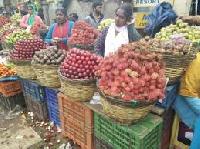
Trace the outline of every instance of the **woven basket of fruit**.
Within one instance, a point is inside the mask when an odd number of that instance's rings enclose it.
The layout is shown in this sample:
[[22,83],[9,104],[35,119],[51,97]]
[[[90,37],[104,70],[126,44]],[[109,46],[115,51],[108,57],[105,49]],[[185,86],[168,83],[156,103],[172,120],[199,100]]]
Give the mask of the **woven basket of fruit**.
[[135,100],[129,101],[125,101],[121,99],[120,99],[105,95],[104,93],[99,90],[101,103],[102,104],[104,113],[113,119],[120,123],[125,124],[131,124],[143,118],[148,114],[155,102],[139,102]]
[[[196,55],[196,54],[199,50],[199,46],[184,38],[183,34],[178,34],[170,37],[170,39],[165,41],[160,41],[156,39],[149,41],[150,42],[152,43],[153,41],[155,48],[153,49],[155,53],[156,52],[161,54],[163,59],[165,63],[166,69],[166,73],[165,71],[166,77],[170,78],[169,79],[169,83],[172,84],[176,79],[181,77],[185,70],[193,59],[195,59]],[[148,43],[148,41],[147,40],[144,41]]]
[[40,39],[22,39],[18,41],[17,41],[15,45],[13,50],[10,53],[10,61],[12,61],[16,66],[16,70],[18,75],[23,78],[28,79],[36,79],[36,74],[35,74],[33,69],[31,66],[31,61],[36,51],[40,51],[40,50],[45,48],[46,46],[44,42]]
[[155,38],[158,39],[162,40],[162,43],[164,43],[163,52],[161,53],[166,63],[166,76],[170,78],[170,82],[172,82],[181,76],[190,63],[195,57],[199,49],[199,45],[195,45],[198,44],[200,40],[200,35],[199,37],[200,30],[191,26],[188,25],[188,23],[184,23],[182,20],[178,19],[176,23],[177,24],[166,26],[168,27],[162,28],[160,32],[156,34]]
[[8,61],[12,62],[15,66],[16,71],[17,75],[21,77],[21,78],[30,79],[34,79],[32,80],[36,79],[36,76],[31,66],[31,61],[29,60],[19,60],[11,59]]
[[16,65],[16,69],[17,75],[21,77],[22,78],[26,79],[30,79],[35,80],[36,79],[36,75],[33,70],[31,66],[31,63],[30,65],[22,66],[18,65],[20,66]]
[[89,80],[69,79],[65,77],[60,74],[61,86],[61,92],[62,92],[67,96],[71,99],[69,100],[78,101],[89,101],[93,96],[96,89],[96,81],[94,80]]
[[104,113],[108,116],[112,118],[121,123],[130,124],[142,118],[148,114],[153,104],[159,99],[164,99],[164,92],[166,84],[165,69],[163,61],[159,54],[149,51],[151,45],[148,44],[142,47],[143,41],[141,40],[139,41],[124,45],[119,48],[117,52],[106,57],[100,62],[96,70],[95,75],[99,78],[97,86],[99,90],[101,97],[101,101],[103,108]]
[[30,79],[35,80],[36,78],[36,73],[35,75],[34,71],[31,66],[31,62],[29,61],[30,62],[24,61],[26,62],[18,61],[16,62],[14,62],[14,63],[16,67],[16,69],[17,75],[21,77],[22,78],[26,79]]
[[58,65],[64,60],[65,56],[64,52],[63,50],[59,50],[55,47],[47,47],[49,48],[39,51],[35,52],[35,54],[33,57],[32,62],[33,70],[34,68],[37,76],[37,78],[42,85],[45,86],[49,87],[58,88],[61,86],[58,74]]
[[61,85],[58,74],[58,66],[54,66],[46,65],[43,67],[43,70],[44,74],[43,72],[44,79],[39,82],[43,83],[41,84],[48,87],[56,88],[59,88]]
[[101,58],[98,56],[87,51],[85,51],[75,48],[71,49],[70,49],[66,57],[65,58],[64,62],[62,62],[60,68],[59,73],[61,84],[61,91],[70,98],[75,101],[87,101],[91,99],[96,89],[96,83],[94,75],[94,70],[96,65],[97,66]]
[[166,75],[169,79],[169,83],[171,83],[172,84],[175,80],[176,82],[177,78],[181,77],[184,72],[187,68],[188,66],[196,56],[196,53],[190,53],[183,55],[173,55],[169,53],[165,52],[163,53],[162,54],[164,62],[165,60],[166,66],[166,71],[165,73]]
[[31,63],[32,68],[34,71],[34,72],[36,75],[37,80],[40,82],[45,79],[44,76],[44,70],[43,65]]

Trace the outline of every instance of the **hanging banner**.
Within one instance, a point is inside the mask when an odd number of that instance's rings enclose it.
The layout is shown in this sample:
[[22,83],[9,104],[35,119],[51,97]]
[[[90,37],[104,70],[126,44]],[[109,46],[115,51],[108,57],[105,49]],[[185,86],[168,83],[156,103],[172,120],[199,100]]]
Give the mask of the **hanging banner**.
[[156,6],[159,2],[159,0],[134,0],[134,7],[147,7]]

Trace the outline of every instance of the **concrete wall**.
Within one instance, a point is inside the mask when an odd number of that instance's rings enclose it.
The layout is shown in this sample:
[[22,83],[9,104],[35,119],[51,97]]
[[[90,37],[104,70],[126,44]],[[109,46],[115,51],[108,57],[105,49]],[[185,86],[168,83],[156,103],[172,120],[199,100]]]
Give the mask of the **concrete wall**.
[[[72,0],[71,4],[68,9],[68,13],[76,12],[79,16],[80,19],[83,19],[84,18],[92,11],[91,8],[92,3],[90,2],[83,2],[76,0]],[[112,17],[116,8],[117,8],[119,3],[118,1],[120,0],[104,0],[104,2],[103,11],[106,18]]]
[[[73,12],[78,14],[79,18],[79,19],[83,19],[92,11],[91,7],[92,3],[90,2],[83,2],[76,0],[72,0],[69,7],[68,8],[68,14],[72,13]],[[115,10],[119,5],[120,0],[104,0],[103,11],[106,18],[109,18],[114,16],[114,12]],[[54,18],[55,18],[55,11],[57,7],[57,4],[55,3],[50,3],[49,8],[50,23],[52,23]]]

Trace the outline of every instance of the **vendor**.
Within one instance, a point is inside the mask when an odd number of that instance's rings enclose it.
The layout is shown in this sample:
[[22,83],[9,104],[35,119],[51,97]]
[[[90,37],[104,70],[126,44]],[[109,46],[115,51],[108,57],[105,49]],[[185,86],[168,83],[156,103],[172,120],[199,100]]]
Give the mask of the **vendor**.
[[190,149],[200,149],[200,102],[200,68],[199,70],[200,62],[200,53],[198,53],[195,60],[192,61],[192,62],[187,69],[181,81],[179,94],[176,99],[174,103],[174,108],[182,121],[191,128],[193,129],[194,133],[193,139],[191,144]]
[[127,44],[127,43],[139,40],[141,37],[141,36],[134,27],[132,23],[130,23],[133,18],[132,16],[133,14],[132,5],[128,3],[124,3],[116,10],[115,15],[115,23],[113,23],[108,27],[103,30],[97,41],[95,45],[95,51],[99,54],[103,56],[107,56],[111,53],[115,52],[122,44]]
[[92,26],[96,28],[98,27],[101,22],[104,18],[104,15],[102,13],[102,5],[103,5],[101,1],[95,1],[94,3],[93,1],[92,8],[93,12],[90,13],[85,19],[86,22]]
[[28,5],[28,14],[22,17],[22,20],[20,22],[20,27],[27,29],[30,29],[36,22],[36,24],[40,24],[41,27],[45,27],[45,25],[40,17],[36,15],[36,11],[34,5]]
[[63,49],[67,49],[67,41],[70,36],[71,36],[71,32],[74,25],[74,22],[67,20],[67,16],[66,12],[64,8],[60,8],[56,10],[56,19],[57,23],[52,24],[49,29],[49,30],[45,39],[46,42],[50,44],[58,45],[59,48]]

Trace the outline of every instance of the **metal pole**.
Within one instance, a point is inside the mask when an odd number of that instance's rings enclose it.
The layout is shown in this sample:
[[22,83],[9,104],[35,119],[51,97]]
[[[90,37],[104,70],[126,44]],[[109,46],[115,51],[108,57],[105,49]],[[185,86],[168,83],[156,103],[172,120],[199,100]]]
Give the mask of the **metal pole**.
[[197,11],[198,7],[198,0],[196,0],[196,3],[195,7],[196,5],[195,11],[195,15],[197,15],[198,9]]

